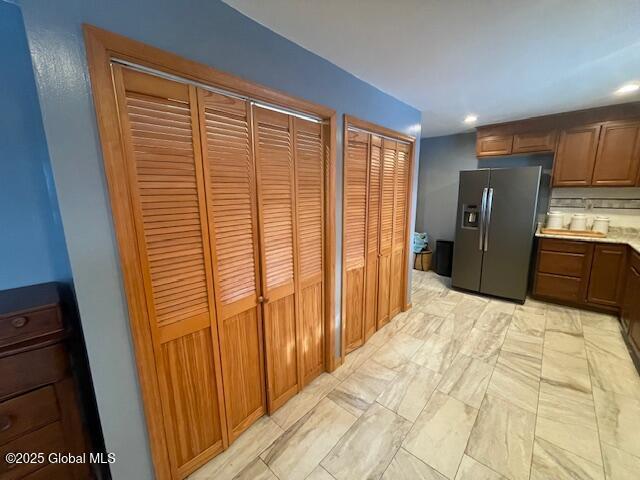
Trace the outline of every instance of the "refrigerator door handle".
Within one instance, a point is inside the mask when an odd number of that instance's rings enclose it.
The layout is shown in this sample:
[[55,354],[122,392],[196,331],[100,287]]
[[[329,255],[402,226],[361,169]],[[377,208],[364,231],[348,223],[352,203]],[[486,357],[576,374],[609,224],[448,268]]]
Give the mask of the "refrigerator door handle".
[[484,252],[488,251],[489,241],[489,232],[490,228],[492,207],[494,188],[489,188],[486,207],[485,223],[484,232]]
[[481,204],[481,208],[479,218],[479,243],[478,247],[479,251],[483,251],[483,247],[485,232],[484,234],[485,228],[485,214],[486,206],[487,202],[488,188],[484,188],[482,196]]

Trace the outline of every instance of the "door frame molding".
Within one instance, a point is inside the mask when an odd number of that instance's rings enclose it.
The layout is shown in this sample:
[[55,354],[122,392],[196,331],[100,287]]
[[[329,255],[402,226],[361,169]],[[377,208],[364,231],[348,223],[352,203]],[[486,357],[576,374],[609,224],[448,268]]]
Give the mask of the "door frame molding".
[[160,479],[172,478],[154,356],[138,251],[131,193],[126,177],[124,144],[120,129],[118,112],[110,65],[113,58],[129,61],[150,68],[199,82],[322,118],[327,134],[325,144],[325,257],[324,273],[325,289],[325,370],[332,371],[340,360],[335,351],[335,282],[336,256],[335,252],[336,112],[332,109],[241,78],[135,40],[83,23],[86,52],[92,92],[116,239],[118,246],[123,283],[125,291],[139,383],[143,401],[152,459],[156,476]]
[[[414,172],[415,158],[414,160],[416,137],[393,130],[359,118],[349,114],[344,114],[343,127],[343,179],[345,178],[347,153],[349,145],[348,134],[349,126],[377,135],[401,141],[409,144],[409,169],[407,195],[407,205],[405,223],[405,250],[410,253],[410,220],[413,213],[412,205]],[[344,220],[345,216],[345,192],[343,187],[342,217],[343,221],[342,235],[341,310],[341,318],[340,333],[341,337],[340,348],[341,361],[344,362],[346,347],[345,343],[346,329],[346,295],[345,240]],[[408,310],[411,306],[407,288],[410,255],[406,255],[404,263],[403,288],[404,293],[402,311]]]

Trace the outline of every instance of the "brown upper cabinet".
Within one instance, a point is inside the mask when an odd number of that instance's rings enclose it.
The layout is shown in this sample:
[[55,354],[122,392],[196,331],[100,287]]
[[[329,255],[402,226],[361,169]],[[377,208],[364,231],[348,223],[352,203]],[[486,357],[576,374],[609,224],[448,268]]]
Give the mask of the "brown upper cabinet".
[[513,147],[512,152],[513,154],[526,153],[532,153],[553,152],[555,148],[557,136],[556,130],[551,131],[515,134],[513,138]]
[[490,156],[508,155],[512,153],[513,143],[513,136],[501,135],[494,136],[490,136],[478,138],[477,143],[477,157]]
[[476,147],[476,151],[477,157],[481,157],[502,156],[515,154],[534,153],[544,153],[553,152],[555,148],[557,135],[556,130],[526,132],[513,134],[478,136]]
[[564,130],[561,133],[554,161],[553,186],[587,186],[591,185],[601,125],[597,124]]
[[622,104],[532,118],[506,123],[482,126],[477,129],[476,153],[478,158],[538,153],[554,153],[553,187],[616,186],[640,186],[640,101]]
[[634,186],[638,181],[638,173],[640,165],[640,121],[614,121],[562,130],[554,162],[553,186]]
[[609,122],[603,125],[598,147],[592,181],[592,185],[599,186],[631,186],[636,185],[640,163],[640,121],[624,121],[622,122]]

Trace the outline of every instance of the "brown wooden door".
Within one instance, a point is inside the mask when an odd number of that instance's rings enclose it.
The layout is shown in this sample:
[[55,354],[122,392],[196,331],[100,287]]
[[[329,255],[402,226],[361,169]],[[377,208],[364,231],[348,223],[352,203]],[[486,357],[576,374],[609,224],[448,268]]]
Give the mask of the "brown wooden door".
[[370,144],[368,188],[367,225],[365,283],[364,330],[364,337],[365,341],[376,331],[377,321],[378,275],[378,259],[380,230],[380,198],[382,146],[382,138],[372,134]]
[[230,443],[258,418],[266,411],[262,321],[259,302],[260,290],[255,174],[251,142],[251,121],[248,102],[199,89],[198,93],[201,135],[208,209],[214,284],[226,408]]
[[554,161],[553,172],[553,186],[590,186],[592,181],[598,141],[600,135],[601,125],[597,124],[564,130],[561,133]]
[[130,187],[149,327],[151,334],[169,457],[173,476],[182,478],[227,446],[227,433],[222,397],[221,371],[213,290],[212,266],[209,248],[205,193],[199,135],[196,91],[193,87],[115,66],[113,70]]
[[390,318],[392,318],[403,309],[405,301],[405,277],[404,279],[406,256],[406,234],[408,202],[409,154],[409,145],[404,143],[398,143],[397,150],[395,179],[393,237],[391,268],[390,295]]
[[391,309],[391,283],[394,229],[395,180],[397,157],[397,142],[385,138],[382,143],[383,147],[382,152],[383,156],[382,161],[380,217],[379,277],[378,282],[377,328],[379,328],[389,322]]
[[626,265],[626,245],[621,245],[597,244],[594,248],[593,259],[592,263],[587,298],[587,302],[592,303],[615,307],[620,305],[622,291],[624,284],[624,276]]
[[297,226],[299,270],[301,333],[302,344],[301,349],[303,386],[310,382],[324,370],[324,284],[323,280],[324,264],[324,170],[322,125],[298,118],[294,118],[296,198]]
[[296,236],[294,154],[293,149],[293,118],[285,114],[259,107],[254,107],[254,144],[256,163],[262,273],[264,304],[263,310],[269,413],[274,411],[299,391],[299,343],[298,306],[296,272],[298,268],[296,255],[297,249]]
[[345,349],[347,353],[362,345],[364,341],[364,305],[365,283],[365,268],[367,225],[367,187],[368,165],[370,135],[364,132],[352,130],[348,130],[348,144],[344,167],[344,203],[343,207],[344,215],[344,259],[345,303]]
[[628,121],[626,122],[608,122],[603,125],[595,162],[592,184],[599,186],[631,186],[635,185],[640,165],[640,121]]

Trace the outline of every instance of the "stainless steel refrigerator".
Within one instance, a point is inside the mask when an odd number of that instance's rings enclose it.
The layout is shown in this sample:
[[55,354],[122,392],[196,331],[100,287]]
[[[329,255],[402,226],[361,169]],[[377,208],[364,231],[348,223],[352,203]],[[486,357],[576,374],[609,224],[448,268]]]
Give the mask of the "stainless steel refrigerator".
[[453,260],[452,283],[453,287],[524,302],[526,296],[532,246],[536,225],[536,211],[542,167],[520,167],[519,168],[487,169],[460,172],[457,218]]

